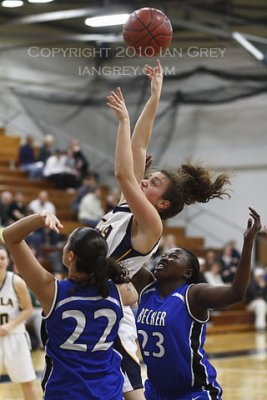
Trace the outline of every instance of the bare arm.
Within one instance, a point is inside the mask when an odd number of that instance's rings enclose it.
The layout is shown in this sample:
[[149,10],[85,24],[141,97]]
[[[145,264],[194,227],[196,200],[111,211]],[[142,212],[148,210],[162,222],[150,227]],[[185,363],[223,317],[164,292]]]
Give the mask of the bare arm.
[[52,274],[51,274],[43,268],[30,249],[24,240],[30,233],[45,226],[58,232],[58,231],[62,226],[58,219],[54,215],[47,211],[45,211],[39,214],[36,214],[23,218],[11,225],[3,229],[2,233],[6,246],[10,252],[19,271],[29,288],[31,289],[38,299],[45,313],[47,313],[50,309],[54,298],[55,290],[55,280]]
[[122,300],[123,305],[128,306],[130,306],[134,304],[138,301],[138,294],[134,286],[130,281],[129,283],[119,284],[118,287]]
[[260,217],[255,210],[249,208],[251,217],[248,221],[247,228],[244,234],[244,238],[243,247],[239,264],[234,281],[231,285],[219,286],[213,286],[205,284],[198,284],[193,286],[189,291],[189,295],[188,297],[190,308],[194,316],[201,318],[205,315],[207,309],[225,307],[242,300],[244,298],[250,278],[251,259],[253,244],[257,234],[261,228],[261,224]]
[[19,276],[15,275],[14,276],[14,287],[16,292],[19,299],[20,307],[21,310],[15,319],[12,320],[7,323],[0,326],[0,336],[5,336],[12,332],[13,329],[22,322],[26,321],[31,315],[32,313],[32,305],[30,296],[27,287],[25,283]]
[[154,276],[150,270],[144,266],[133,276],[132,281],[132,282],[139,294],[147,285],[148,285],[155,280]]
[[120,89],[118,87],[117,94],[113,92],[107,98],[109,107],[113,108],[119,120],[116,146],[115,159],[115,175],[122,191],[129,206],[134,215],[134,221],[139,239],[139,247],[134,247],[139,251],[144,253],[150,250],[155,244],[161,235],[163,227],[160,217],[156,209],[149,201],[141,189],[134,173],[134,165],[131,144],[129,115]]
[[134,172],[137,180],[140,181],[144,177],[146,154],[147,150],[150,140],[158,106],[160,98],[162,86],[163,78],[162,68],[159,60],[157,60],[157,66],[153,68],[146,64],[144,71],[151,82],[151,95],[144,108],[135,126],[131,142],[132,144],[132,149],[134,164]]

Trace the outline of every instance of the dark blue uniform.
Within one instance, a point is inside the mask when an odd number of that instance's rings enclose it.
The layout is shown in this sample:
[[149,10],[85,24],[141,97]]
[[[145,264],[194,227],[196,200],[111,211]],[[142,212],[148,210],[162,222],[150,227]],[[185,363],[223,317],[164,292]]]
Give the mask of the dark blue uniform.
[[222,390],[216,380],[216,371],[207,359],[203,346],[205,341],[206,331],[206,321],[197,321],[191,314],[186,299],[187,291],[190,285],[186,284],[176,289],[165,298],[160,298],[156,281],[142,291],[137,316],[137,325],[139,341],[143,358],[147,366],[147,373],[148,379],[145,385],[145,395],[147,400],[217,400],[221,399]]
[[120,369],[121,363],[121,355],[113,349],[113,343],[118,333],[119,323],[123,315],[119,292],[115,284],[109,281],[109,296],[105,299],[101,297],[95,287],[80,288],[73,280],[58,281],[54,304],[50,313],[44,318],[48,339],[45,345],[47,366],[42,383],[45,393],[45,399],[54,400],[122,400],[123,376]]

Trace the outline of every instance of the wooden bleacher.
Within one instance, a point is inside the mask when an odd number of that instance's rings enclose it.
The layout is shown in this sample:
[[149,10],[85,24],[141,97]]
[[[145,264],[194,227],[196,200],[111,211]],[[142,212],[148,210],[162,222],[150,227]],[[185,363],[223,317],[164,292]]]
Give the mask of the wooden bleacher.
[[9,191],[14,194],[15,192],[20,191],[25,195],[25,199],[27,203],[38,197],[38,193],[42,190],[47,190],[49,193],[50,199],[55,205],[57,210],[57,214],[64,226],[61,234],[66,235],[68,234],[76,227],[80,225],[77,221],[75,212],[71,210],[71,204],[75,195],[65,191],[54,189],[51,183],[44,180],[29,180],[26,172],[22,171],[16,167],[16,163],[21,141],[19,136],[11,136],[5,135],[4,129],[0,127],[0,192],[5,191]]
[[216,334],[236,332],[240,332],[251,331],[255,330],[254,319],[255,321],[255,316],[253,312],[247,310],[244,302],[242,301],[231,306],[226,309],[218,310],[211,310],[210,320],[207,326],[207,333],[212,334]]

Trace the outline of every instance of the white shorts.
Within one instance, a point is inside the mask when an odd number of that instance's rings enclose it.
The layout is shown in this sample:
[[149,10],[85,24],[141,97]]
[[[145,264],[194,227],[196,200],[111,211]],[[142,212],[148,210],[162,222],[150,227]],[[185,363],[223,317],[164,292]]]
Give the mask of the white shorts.
[[122,356],[122,364],[121,366],[124,377],[123,393],[126,393],[135,390],[143,388],[140,363],[137,354],[137,334],[134,315],[130,307],[123,307],[124,316],[121,320],[117,338],[115,342],[115,348]]
[[0,336],[0,374],[3,373],[4,366],[12,382],[18,383],[22,383],[32,381],[36,379],[36,376],[31,356],[30,347],[30,340],[29,336],[27,332],[21,333],[16,333],[5,336]]

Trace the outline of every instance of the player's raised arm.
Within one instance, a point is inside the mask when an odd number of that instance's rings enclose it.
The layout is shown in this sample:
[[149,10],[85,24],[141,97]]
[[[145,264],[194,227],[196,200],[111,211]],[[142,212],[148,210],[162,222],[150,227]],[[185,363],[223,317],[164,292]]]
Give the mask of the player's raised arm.
[[115,154],[115,165],[114,172],[123,194],[134,216],[137,231],[143,236],[142,245],[142,249],[138,250],[145,252],[153,247],[161,235],[162,231],[162,223],[158,212],[145,195],[136,178],[134,171],[134,164],[131,144],[130,123],[128,112],[120,88],[118,88],[116,93],[111,91],[111,95],[107,97],[107,105],[114,110],[119,121]]
[[41,213],[32,215],[25,217],[3,229],[1,233],[6,246],[10,252],[18,269],[19,272],[25,281],[27,285],[34,293],[38,298],[45,313],[50,310],[54,297],[55,289],[54,276],[44,269],[24,240],[32,232],[46,226],[58,233],[62,226],[57,217],[48,211],[44,211]]
[[251,267],[251,260],[253,244],[256,237],[261,227],[260,215],[253,209],[249,207],[250,217],[247,224],[247,228],[244,234],[244,238],[240,261],[238,267],[234,281],[231,285],[219,286],[214,286],[203,284],[194,285],[189,292],[189,301],[191,309],[207,308],[216,308],[225,307],[234,303],[240,301],[244,298],[250,277]]
[[146,152],[149,144],[156,115],[160,98],[162,86],[163,78],[163,73],[161,65],[159,59],[155,68],[145,64],[144,71],[148,78],[151,82],[151,93],[150,97],[145,105],[143,110],[135,126],[132,138],[132,148],[133,154],[135,176],[139,182],[143,178],[145,169]]

